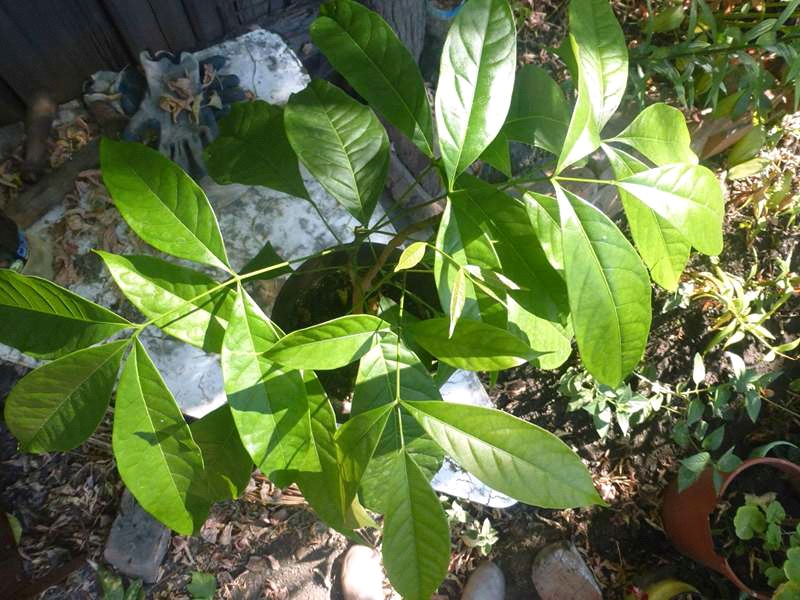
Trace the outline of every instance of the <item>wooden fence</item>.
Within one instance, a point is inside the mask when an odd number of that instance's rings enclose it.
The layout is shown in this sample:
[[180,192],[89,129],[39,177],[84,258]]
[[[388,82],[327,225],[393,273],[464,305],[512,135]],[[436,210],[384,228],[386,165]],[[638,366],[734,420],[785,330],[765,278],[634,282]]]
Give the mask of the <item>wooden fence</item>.
[[139,53],[144,49],[179,51],[197,49],[244,30],[247,25],[284,10],[292,4],[293,0],[0,0],[0,125],[23,118],[26,104],[38,90],[46,90],[59,102],[80,96],[83,81],[99,69],[120,69],[127,64],[137,62]]

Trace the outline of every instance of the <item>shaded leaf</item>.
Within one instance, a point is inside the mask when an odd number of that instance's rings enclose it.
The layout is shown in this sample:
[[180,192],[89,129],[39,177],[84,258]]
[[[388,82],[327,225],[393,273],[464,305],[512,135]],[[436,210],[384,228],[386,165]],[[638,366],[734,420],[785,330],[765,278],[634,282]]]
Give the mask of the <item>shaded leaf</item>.
[[117,468],[124,483],[144,509],[170,528],[183,535],[191,535],[198,532],[206,519],[211,502],[204,497],[204,476],[202,455],[174,398],[141,343],[137,339],[122,371],[116,397],[112,442]]
[[288,138],[299,159],[328,192],[363,225],[367,225],[383,189],[389,164],[389,142],[384,128],[371,110],[350,97],[340,89],[323,80],[314,80],[306,89],[291,96],[285,110],[285,121]]
[[649,276],[637,253],[612,221],[598,209],[569,192],[556,187],[562,230],[566,281],[573,325],[581,357],[588,371],[601,383],[615,387],[636,367],[644,352],[651,321],[651,297]]
[[44,279],[24,276],[3,268],[0,272],[0,341],[36,358],[56,358],[104,340],[113,334],[132,326],[127,320],[104,308]]
[[235,499],[243,494],[249,482],[253,467],[253,462],[241,441],[229,405],[224,405],[190,424],[191,435],[201,450],[205,472],[206,482],[209,492],[209,500],[216,501]]
[[102,139],[100,154],[103,180],[117,208],[135,233],[146,242],[159,250],[177,257],[225,269],[228,262],[216,217],[202,189],[179,167],[156,151],[138,143],[120,142]]
[[292,272],[292,268],[277,253],[270,242],[267,242],[257,255],[250,260],[247,264],[240,269],[239,273],[243,275],[264,269],[275,267],[270,270],[258,275],[248,278],[258,280],[269,280]]
[[37,453],[71,450],[84,442],[94,431],[102,419],[109,403],[123,353],[128,344],[127,339],[77,351],[41,366],[23,377],[10,392],[5,402],[4,420],[10,431],[19,442],[23,451]]
[[301,198],[309,198],[300,173],[298,159],[289,142],[285,130],[283,108],[260,101],[234,103],[229,113],[219,123],[219,135],[205,150],[204,155],[209,175],[219,184],[234,183],[263,186]]
[[509,139],[525,143],[542,148],[555,155],[559,154],[565,139],[570,119],[567,102],[562,90],[543,68],[530,64],[517,71],[511,104],[503,130]]
[[512,177],[512,169],[509,144],[509,141],[505,133],[501,130],[490,144],[486,148],[480,156],[480,159],[487,163],[495,169],[507,177]]
[[442,159],[451,189],[458,175],[479,157],[500,131],[505,121],[512,96],[516,58],[516,31],[513,15],[506,0],[472,0],[463,6],[452,23],[443,48],[435,105],[436,120]]
[[376,13],[350,0],[336,0],[322,5],[319,18],[310,27],[311,38],[322,51],[334,67],[362,97],[396,127],[410,138],[423,153],[433,158],[433,138],[431,112],[423,80],[417,63],[389,25]]
[[459,405],[442,402],[414,402],[402,404],[437,443],[462,467],[496,490],[530,504],[547,508],[564,508],[603,503],[592,483],[591,475],[578,456],[564,443],[548,431],[499,410],[469,405]]

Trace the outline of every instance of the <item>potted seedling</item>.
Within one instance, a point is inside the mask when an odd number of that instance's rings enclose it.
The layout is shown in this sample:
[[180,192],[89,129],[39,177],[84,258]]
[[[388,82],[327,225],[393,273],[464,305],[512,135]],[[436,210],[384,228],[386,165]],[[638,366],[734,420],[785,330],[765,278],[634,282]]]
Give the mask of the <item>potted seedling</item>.
[[[199,531],[213,502],[242,495],[253,464],[279,486],[296,483],[312,507],[329,524],[354,539],[381,514],[383,562],[391,582],[405,598],[427,600],[445,577],[451,552],[447,517],[429,482],[445,454],[495,490],[532,505],[557,508],[603,504],[580,457],[552,433],[498,410],[442,402],[435,375],[450,368],[495,372],[528,362],[540,368],[557,368],[570,356],[574,339],[584,366],[600,382],[615,388],[636,367],[644,352],[651,322],[651,281],[674,290],[692,248],[713,255],[722,249],[723,195],[714,173],[696,163],[682,113],[661,103],[646,107],[621,133],[603,130],[622,100],[627,85],[628,55],[623,34],[607,0],[571,0],[569,7],[570,33],[564,49],[577,95],[569,100],[545,70],[530,65],[517,72],[515,21],[507,0],[468,0],[454,19],[444,46],[435,98],[435,119],[417,64],[382,18],[353,0],[324,2],[310,37],[364,102],[326,81],[314,81],[280,108],[259,101],[234,106],[207,155],[208,171],[217,181],[264,185],[310,202],[300,165],[361,224],[345,244],[316,254],[326,256],[344,251],[351,275],[343,314],[287,333],[250,297],[247,282],[281,275],[304,260],[284,261],[270,244],[242,269],[232,267],[213,211],[200,186],[161,155],[140,145],[106,141],[101,146],[102,176],[118,210],[136,234],[167,257],[98,253],[117,285],[143,317],[132,321],[45,280],[0,270],[0,341],[47,362],[21,380],[6,400],[5,421],[25,452],[68,451],[87,440],[114,399],[113,450],[121,478],[145,510],[182,535]],[[372,220],[387,175],[389,140],[378,114],[414,143],[430,165],[419,174],[438,173],[443,187],[441,215],[420,218],[361,264],[357,257],[372,233],[387,227],[387,219]],[[139,336],[149,326],[220,357],[227,404],[188,425]],[[481,157],[509,174],[509,139],[540,147],[552,157],[540,170],[491,184],[467,173]],[[340,427],[317,374],[350,365],[356,370],[350,417]],[[620,192],[632,239],[573,187],[584,183],[613,186]],[[607,156],[615,176],[603,180],[575,177],[571,169],[599,150]],[[416,274],[433,281],[434,299],[426,301],[410,284]],[[550,195],[528,190],[532,184],[549,183]],[[428,225],[435,233],[411,242]]]
[[665,530],[672,542],[685,554],[723,574],[745,593],[762,600],[799,598],[800,532],[798,528],[800,513],[800,466],[780,458],[764,457],[748,459],[724,478],[719,490],[714,487],[712,469],[705,470],[693,485],[678,493],[676,481],[667,489],[662,514]]

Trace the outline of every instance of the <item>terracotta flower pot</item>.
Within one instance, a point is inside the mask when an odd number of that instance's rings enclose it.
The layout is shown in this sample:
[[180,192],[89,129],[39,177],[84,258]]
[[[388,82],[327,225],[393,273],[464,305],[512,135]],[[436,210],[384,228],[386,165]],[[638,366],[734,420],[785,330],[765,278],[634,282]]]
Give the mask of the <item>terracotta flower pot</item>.
[[771,596],[752,590],[739,578],[729,565],[728,560],[715,551],[709,519],[710,515],[724,496],[731,482],[744,471],[756,465],[767,465],[777,468],[795,482],[796,486],[800,489],[800,466],[784,459],[765,457],[746,460],[737,469],[726,475],[718,495],[714,488],[711,469],[706,469],[695,483],[682,492],[678,494],[677,481],[673,481],[666,490],[663,503],[662,518],[665,531],[672,543],[684,554],[724,575],[742,591],[759,600],[769,600]]

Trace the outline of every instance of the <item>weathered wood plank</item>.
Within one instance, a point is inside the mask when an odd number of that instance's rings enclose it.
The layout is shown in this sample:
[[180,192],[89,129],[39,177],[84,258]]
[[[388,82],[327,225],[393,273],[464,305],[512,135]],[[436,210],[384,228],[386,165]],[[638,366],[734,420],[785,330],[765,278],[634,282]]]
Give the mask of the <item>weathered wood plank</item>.
[[0,3],[0,76],[24,103],[38,90],[47,90],[60,101],[77,96],[80,92],[82,82],[90,73],[103,68],[119,68],[127,62],[127,56],[121,47],[119,36],[104,14],[97,0],[62,0],[55,2],[48,0],[27,0],[20,2],[9,0]]

